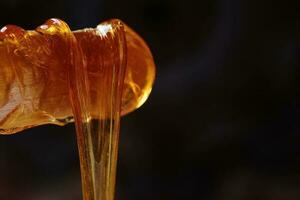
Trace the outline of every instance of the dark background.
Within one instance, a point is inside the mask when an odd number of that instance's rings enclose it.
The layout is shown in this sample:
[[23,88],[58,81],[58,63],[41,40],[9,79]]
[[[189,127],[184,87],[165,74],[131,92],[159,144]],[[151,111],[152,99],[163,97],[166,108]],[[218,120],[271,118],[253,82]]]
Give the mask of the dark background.
[[[157,67],[157,76],[152,95],[142,108],[122,119],[117,182],[117,200],[159,200],[188,199],[213,200],[300,200],[300,130],[299,126],[300,114],[299,89],[300,45],[300,8],[296,1],[246,0],[186,0],[182,1],[162,0],[64,0],[41,1],[35,0],[0,0],[0,25],[16,24],[26,29],[32,29],[41,24],[47,19],[54,17],[63,19],[74,29],[96,26],[101,21],[111,18],[120,18],[137,31],[148,43],[153,52]],[[81,199],[80,175],[76,143],[73,124],[65,127],[45,126],[26,131],[22,134],[0,137],[0,200],[74,200]]]

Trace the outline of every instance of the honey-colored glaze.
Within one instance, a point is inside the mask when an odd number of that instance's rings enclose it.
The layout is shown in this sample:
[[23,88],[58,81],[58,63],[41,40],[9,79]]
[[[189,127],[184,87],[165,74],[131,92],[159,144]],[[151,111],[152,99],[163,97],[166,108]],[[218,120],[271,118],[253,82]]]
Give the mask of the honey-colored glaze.
[[[33,31],[26,31],[19,27],[15,26],[6,26],[1,29],[0,34],[0,134],[10,134],[18,132],[28,128],[44,124],[52,124],[63,125],[73,121],[74,116],[70,99],[70,82],[80,80],[70,80],[70,70],[75,69],[79,65],[86,69],[87,76],[86,80],[87,92],[91,92],[91,104],[93,108],[99,108],[105,104],[101,105],[95,101],[94,95],[106,95],[101,90],[105,91],[105,86],[97,86],[97,80],[105,78],[104,71],[108,68],[118,64],[120,57],[119,53],[111,54],[122,45],[124,46],[124,62],[127,67],[125,74],[124,86],[122,92],[121,114],[124,115],[136,109],[143,104],[150,94],[155,74],[155,67],[151,53],[145,42],[131,29],[118,20],[110,20],[99,25],[94,29],[85,29],[72,32],[66,23],[57,19],[51,19]],[[120,34],[120,31],[124,33],[125,40],[124,44],[118,42],[110,43],[109,38]],[[97,115],[97,109],[89,109],[96,113],[90,117],[106,117]],[[115,27],[122,26],[122,29]]]
[[146,44],[135,32],[118,20],[111,20],[98,25],[94,30],[90,28],[72,32],[64,21],[56,19],[51,19],[34,31],[26,31],[16,26],[7,26],[1,29],[0,34],[0,134],[12,134],[28,128],[44,124],[50,124],[64,125],[75,120],[77,140],[79,152],[82,182],[83,200],[113,200],[114,198],[120,118],[121,114],[126,114],[136,109],[143,104],[150,94],[155,74],[155,68],[152,56]]
[[[75,120],[78,146],[79,150],[82,179],[83,196],[85,200],[114,200],[114,195],[118,144],[121,108],[122,96],[125,72],[126,72],[126,43],[124,26],[120,21],[114,20],[108,23],[104,23],[98,26],[96,30],[88,29],[75,35],[81,49],[73,48],[73,59],[75,63],[75,67],[69,70],[69,76],[71,99]],[[99,49],[102,54],[98,54],[94,49]]]

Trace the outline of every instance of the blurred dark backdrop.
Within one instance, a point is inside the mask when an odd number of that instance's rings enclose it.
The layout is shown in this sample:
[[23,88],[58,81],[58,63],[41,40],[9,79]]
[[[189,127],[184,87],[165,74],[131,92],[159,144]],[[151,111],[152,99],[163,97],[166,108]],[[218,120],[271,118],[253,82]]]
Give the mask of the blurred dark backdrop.
[[[125,0],[54,0],[50,1],[32,0],[0,0],[0,25],[16,24],[30,30],[43,23],[46,19],[54,17],[63,19],[74,29],[94,26],[105,19],[119,18],[135,29],[148,43],[153,52],[157,66],[157,78],[151,97],[142,108],[122,119],[120,150],[117,183],[117,200],[165,200],[184,199],[217,200],[300,200],[300,103],[299,99],[300,41],[300,8],[297,1],[255,0]],[[73,124],[65,127],[45,126],[26,131],[22,134],[0,137],[0,200],[72,200],[81,199],[80,175],[76,143]]]

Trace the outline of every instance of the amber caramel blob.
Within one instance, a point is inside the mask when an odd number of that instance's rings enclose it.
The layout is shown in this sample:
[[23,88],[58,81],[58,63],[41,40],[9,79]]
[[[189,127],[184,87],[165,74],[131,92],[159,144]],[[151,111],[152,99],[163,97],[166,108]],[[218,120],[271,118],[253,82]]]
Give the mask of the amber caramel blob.
[[[110,69],[123,64],[126,67],[121,105],[121,115],[126,114],[136,109],[143,104],[150,94],[155,74],[155,67],[151,53],[145,42],[131,29],[119,20],[111,20],[100,24],[94,29],[90,28],[72,32],[66,23],[57,19],[52,19],[32,31],[26,31],[16,26],[4,26],[0,32],[0,134],[8,134],[15,133],[28,128],[44,124],[52,124],[63,125],[73,121],[74,115],[72,109],[70,97],[71,90],[70,85],[83,81],[90,96],[87,107],[100,108],[108,102],[95,101],[99,95],[106,95],[106,84],[98,85],[99,81],[108,81],[105,75]],[[71,76],[69,72],[78,68],[83,69],[82,73],[86,73],[86,80],[80,76]],[[104,117],[97,114],[98,110],[91,109],[91,118]]]

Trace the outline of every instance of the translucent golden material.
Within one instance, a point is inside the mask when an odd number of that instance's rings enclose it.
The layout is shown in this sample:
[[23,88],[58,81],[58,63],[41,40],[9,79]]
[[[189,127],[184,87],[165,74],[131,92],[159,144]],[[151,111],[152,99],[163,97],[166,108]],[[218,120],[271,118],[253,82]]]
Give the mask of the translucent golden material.
[[94,29],[87,29],[71,32],[69,28],[62,20],[52,19],[40,26],[34,31],[26,31],[19,27],[10,25],[2,28],[0,32],[0,134],[8,134],[15,133],[27,128],[44,124],[52,124],[63,125],[73,121],[73,115],[69,97],[68,80],[68,66],[74,67],[76,63],[70,58],[76,46],[83,55],[77,55],[77,59],[85,62],[90,79],[99,69],[99,65],[106,64],[111,61],[106,59],[115,59],[110,57],[106,58],[103,52],[115,49],[118,44],[113,44],[105,49],[102,44],[107,39],[106,32],[116,35],[115,24],[120,23],[124,27],[121,32],[125,32],[126,41],[123,45],[127,51],[127,67],[125,78],[122,100],[122,106],[121,111],[123,115],[134,110],[143,104],[151,92],[155,74],[155,69],[152,55],[144,41],[133,31],[127,26],[118,20],[113,20],[100,24]]
[[130,112],[142,105],[150,94],[155,74],[155,68],[152,56],[146,44],[135,32],[118,20],[113,20],[102,23],[94,29],[90,28],[72,32],[63,20],[51,19],[34,31],[27,31],[15,26],[7,26],[1,29],[0,34],[0,134],[12,134],[28,128],[44,124],[51,124],[64,125],[75,120],[80,159],[83,193],[84,200],[114,200],[114,195],[120,115]]

